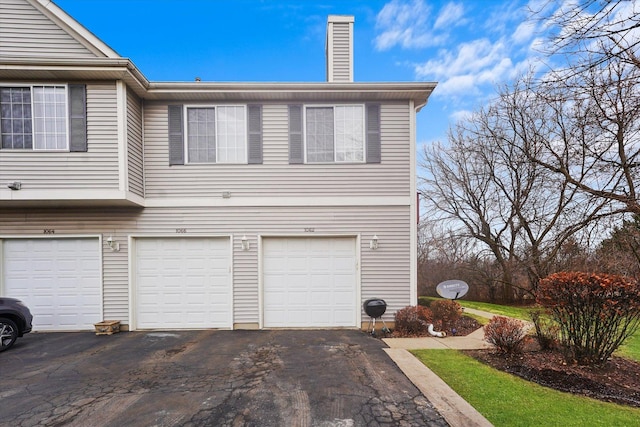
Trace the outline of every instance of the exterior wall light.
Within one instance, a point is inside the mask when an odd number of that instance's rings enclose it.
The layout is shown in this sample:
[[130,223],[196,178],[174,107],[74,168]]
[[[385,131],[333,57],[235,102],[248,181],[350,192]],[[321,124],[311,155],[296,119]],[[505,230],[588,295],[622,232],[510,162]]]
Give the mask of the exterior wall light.
[[16,191],[21,189],[21,182],[19,181],[13,181],[15,182],[11,182],[6,186],[10,189]]
[[106,241],[107,244],[111,249],[114,252],[120,251],[120,243],[114,241],[112,236],[109,236]]
[[374,250],[378,249],[378,236],[376,235],[374,235],[371,240],[370,243],[370,249]]
[[243,251],[248,251],[249,249],[249,242],[246,235],[243,235],[241,239],[241,246]]

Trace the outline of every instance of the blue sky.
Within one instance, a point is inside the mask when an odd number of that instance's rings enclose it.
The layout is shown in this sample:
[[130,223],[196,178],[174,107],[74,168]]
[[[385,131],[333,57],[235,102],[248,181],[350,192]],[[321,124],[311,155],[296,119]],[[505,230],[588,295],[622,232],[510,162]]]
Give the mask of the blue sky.
[[452,1],[418,0],[278,0],[53,0],[63,9],[121,55],[130,58],[150,81],[193,81],[197,75],[204,81],[305,82],[325,82],[325,35],[327,14],[354,14],[354,78],[360,82],[405,82],[418,81],[439,82],[428,104],[418,115],[418,145],[446,139],[447,128],[460,117],[484,103],[493,96],[495,84],[506,83],[527,70],[539,55],[536,48],[541,36],[541,23],[529,20],[527,5],[544,0],[508,0],[504,1],[476,0]]

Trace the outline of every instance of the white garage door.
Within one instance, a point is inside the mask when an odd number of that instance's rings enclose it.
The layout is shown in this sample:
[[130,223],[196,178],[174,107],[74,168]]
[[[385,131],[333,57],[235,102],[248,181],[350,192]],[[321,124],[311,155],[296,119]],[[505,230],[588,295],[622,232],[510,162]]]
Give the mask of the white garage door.
[[139,329],[187,329],[210,328],[232,328],[232,291],[230,267],[230,240],[226,238],[136,238],[135,245],[136,324]]
[[22,299],[29,307],[34,317],[33,328],[40,331],[81,330],[94,329],[94,324],[101,321],[102,292],[101,291],[99,242],[97,238],[67,239],[8,239],[2,241],[2,281],[5,295]]
[[314,238],[265,238],[263,242],[264,255],[263,262],[263,316],[264,327],[357,327],[357,314],[358,306],[356,272],[356,244],[354,238],[327,237]]

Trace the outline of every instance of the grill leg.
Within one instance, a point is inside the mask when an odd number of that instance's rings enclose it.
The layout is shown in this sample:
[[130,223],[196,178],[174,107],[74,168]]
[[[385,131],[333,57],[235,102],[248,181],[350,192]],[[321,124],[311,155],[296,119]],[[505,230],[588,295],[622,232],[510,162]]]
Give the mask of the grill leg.
[[385,321],[381,317],[381,320],[383,324],[382,332],[386,333],[390,333],[391,332],[389,328],[387,326]]

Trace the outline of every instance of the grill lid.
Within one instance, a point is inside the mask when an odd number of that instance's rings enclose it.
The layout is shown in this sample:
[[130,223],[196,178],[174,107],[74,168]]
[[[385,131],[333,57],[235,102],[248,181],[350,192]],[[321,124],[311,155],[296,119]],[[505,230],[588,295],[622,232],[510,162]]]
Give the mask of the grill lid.
[[381,299],[377,298],[367,299],[363,304],[363,309],[367,315],[373,318],[378,318],[382,316],[386,311],[387,305],[385,301]]

